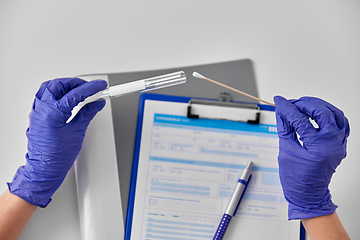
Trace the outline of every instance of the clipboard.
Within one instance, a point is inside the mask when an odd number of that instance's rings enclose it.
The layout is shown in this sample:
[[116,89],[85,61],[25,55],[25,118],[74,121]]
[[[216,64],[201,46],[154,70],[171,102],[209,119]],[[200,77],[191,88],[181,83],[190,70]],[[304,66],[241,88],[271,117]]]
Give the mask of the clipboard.
[[[235,103],[227,100],[196,99],[184,97],[144,93],[140,97],[136,137],[125,229],[125,240],[136,239],[211,239],[216,229],[241,172],[250,157],[254,163],[253,176],[242,201],[228,229],[224,239],[242,238],[247,239],[305,239],[305,232],[300,221],[287,221],[287,206],[278,177],[277,158],[278,143],[274,114],[274,107],[260,104]],[[209,116],[201,111],[202,106],[204,110],[209,105],[232,112],[236,107],[253,115],[251,118],[229,119],[223,114],[218,117]]]

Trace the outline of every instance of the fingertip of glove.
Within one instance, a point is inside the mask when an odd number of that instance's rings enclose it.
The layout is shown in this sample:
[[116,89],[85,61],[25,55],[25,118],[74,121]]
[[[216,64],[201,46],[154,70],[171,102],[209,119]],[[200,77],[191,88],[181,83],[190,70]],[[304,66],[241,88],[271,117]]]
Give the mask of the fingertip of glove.
[[105,107],[106,103],[106,101],[104,100],[100,100],[98,101],[97,101],[90,103],[86,105],[80,110],[82,115],[88,119],[90,120],[100,111]]
[[85,126],[87,127],[91,120],[95,117],[97,113],[103,109],[106,103],[106,101],[104,100],[100,100],[98,101],[92,102],[87,104],[83,107],[81,109],[69,123],[70,124],[78,124],[79,122],[86,123]]
[[106,101],[102,99],[103,100],[98,100],[90,103],[85,106],[86,108],[87,106],[87,111],[96,112],[102,110],[106,104]]
[[108,85],[106,81],[105,80],[97,79],[98,80],[94,80],[87,83],[87,84],[91,84],[92,85],[98,89],[99,89],[99,91],[107,88]]
[[106,105],[106,101],[104,100],[98,100],[100,101],[96,101],[93,103],[97,104],[97,108],[100,109],[98,111],[102,110],[105,106]]
[[274,96],[274,97],[273,99],[276,106],[281,108],[288,100],[285,98],[281,96]]

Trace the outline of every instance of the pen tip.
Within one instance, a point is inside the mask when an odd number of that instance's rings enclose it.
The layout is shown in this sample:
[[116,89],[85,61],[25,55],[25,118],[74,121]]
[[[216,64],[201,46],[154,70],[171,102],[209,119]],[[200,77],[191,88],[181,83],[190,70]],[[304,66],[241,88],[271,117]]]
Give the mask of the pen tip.
[[206,78],[202,75],[196,72],[193,72],[193,76],[197,78],[205,79]]
[[252,161],[248,161],[246,167],[247,168],[251,170],[251,169],[253,166],[253,162]]

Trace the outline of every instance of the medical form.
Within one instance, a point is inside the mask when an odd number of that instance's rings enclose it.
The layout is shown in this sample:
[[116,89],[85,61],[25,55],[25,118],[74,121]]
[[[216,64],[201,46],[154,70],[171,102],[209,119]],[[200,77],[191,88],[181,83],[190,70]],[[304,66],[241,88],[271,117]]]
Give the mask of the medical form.
[[199,119],[190,119],[186,117],[186,103],[146,100],[144,110],[137,174],[131,233],[131,239],[172,239],[177,240],[200,239],[212,239],[222,215],[228,203],[238,179],[248,160],[253,160],[252,177],[235,216],[232,221],[223,239],[299,239],[299,221],[287,221],[287,203],[283,195],[279,179],[277,158],[278,152],[278,140],[274,112],[262,113],[262,122],[258,124],[221,120]]

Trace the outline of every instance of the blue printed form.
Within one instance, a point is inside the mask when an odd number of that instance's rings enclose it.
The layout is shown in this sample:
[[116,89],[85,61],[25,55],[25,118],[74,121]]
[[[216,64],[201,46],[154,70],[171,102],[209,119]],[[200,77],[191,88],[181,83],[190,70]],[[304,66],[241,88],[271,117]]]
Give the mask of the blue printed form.
[[219,222],[231,196],[238,179],[248,160],[253,161],[252,178],[235,216],[231,222],[224,239],[299,239],[299,221],[287,221],[287,204],[284,198],[279,180],[277,159],[278,151],[278,139],[276,129],[274,112],[267,112],[262,115],[262,124],[252,124],[221,120],[197,119],[190,119],[185,116],[187,104],[183,103],[147,100],[144,111],[137,177],[131,235],[131,239],[141,239],[145,240],[166,239],[182,240],[197,239],[212,239]]

